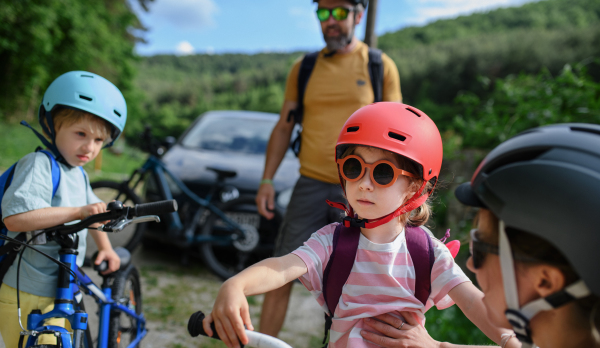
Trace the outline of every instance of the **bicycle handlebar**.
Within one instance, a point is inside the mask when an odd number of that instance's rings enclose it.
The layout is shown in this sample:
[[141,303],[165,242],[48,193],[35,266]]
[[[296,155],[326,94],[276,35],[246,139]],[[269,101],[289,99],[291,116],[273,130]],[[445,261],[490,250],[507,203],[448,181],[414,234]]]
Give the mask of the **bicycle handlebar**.
[[119,202],[113,202],[109,203],[110,210],[106,212],[90,216],[75,224],[69,225],[62,225],[43,230],[46,232],[54,232],[62,235],[75,233],[96,223],[108,220],[112,220],[120,218],[126,218],[130,219],[137,216],[152,215],[157,215],[175,212],[178,208],[176,200],[166,200],[157,202],[138,204],[133,207],[124,206]]
[[[253,331],[245,330],[249,340],[248,345],[249,347],[264,348],[293,348],[283,341],[271,336]],[[202,321],[206,317],[202,311],[198,311],[190,316],[188,323],[188,331],[192,337],[196,337],[199,335],[207,336],[208,337],[202,325]],[[211,325],[211,329],[214,335],[210,338],[216,339],[220,339],[216,330],[215,330],[214,321]],[[240,343],[241,348],[245,346]]]

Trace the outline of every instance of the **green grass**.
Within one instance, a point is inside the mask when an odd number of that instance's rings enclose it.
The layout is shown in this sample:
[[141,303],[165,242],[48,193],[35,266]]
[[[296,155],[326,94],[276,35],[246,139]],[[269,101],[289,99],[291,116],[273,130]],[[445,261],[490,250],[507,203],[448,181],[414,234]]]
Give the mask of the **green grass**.
[[[42,145],[41,141],[37,138],[31,130],[19,124],[14,124],[0,123],[0,173],[5,170],[27,154],[34,151],[38,146]],[[139,150],[125,145],[122,149],[122,154],[115,154],[106,149],[102,150],[102,165],[101,170],[94,170],[94,161],[90,162],[84,167],[92,180],[105,179],[123,179],[144,162],[147,156]],[[39,127],[34,127],[39,131]]]

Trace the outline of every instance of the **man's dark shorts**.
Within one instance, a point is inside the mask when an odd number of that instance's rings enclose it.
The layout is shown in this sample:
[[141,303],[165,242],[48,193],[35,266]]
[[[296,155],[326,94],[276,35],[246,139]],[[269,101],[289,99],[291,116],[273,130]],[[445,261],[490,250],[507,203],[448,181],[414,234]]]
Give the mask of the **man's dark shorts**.
[[327,198],[332,201],[346,203],[342,190],[339,184],[332,184],[323,182],[303,176],[301,176],[298,180],[295,186],[282,224],[276,242],[274,256],[283,256],[295,250],[310,238],[311,234],[328,224],[341,221],[345,215],[344,211],[329,206],[326,202]]

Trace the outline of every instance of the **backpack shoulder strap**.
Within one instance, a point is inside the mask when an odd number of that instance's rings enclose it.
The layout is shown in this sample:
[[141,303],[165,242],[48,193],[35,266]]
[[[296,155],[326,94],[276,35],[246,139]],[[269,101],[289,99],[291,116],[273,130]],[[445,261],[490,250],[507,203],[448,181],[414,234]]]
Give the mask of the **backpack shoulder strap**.
[[350,274],[356,257],[360,235],[360,229],[357,227],[346,227],[342,224],[338,224],[334,233],[332,251],[324,272],[323,279],[323,296],[331,316],[333,316],[343,290],[342,289]]
[[59,165],[55,158],[49,151],[45,150],[41,150],[38,152],[41,152],[47,155],[50,160],[51,164],[51,171],[53,190],[52,194],[52,198],[54,198],[60,183],[61,174]]
[[297,99],[298,107],[294,110],[292,110],[288,116],[288,122],[293,117],[294,122],[301,125],[303,117],[303,104],[306,87],[309,79],[316,63],[317,58],[320,52],[321,51],[316,51],[305,55],[301,62],[299,72],[297,84],[298,96],[298,101]]
[[369,59],[368,68],[374,95],[374,102],[379,102],[383,100],[383,72],[382,51],[378,49],[374,48],[369,48],[369,54],[368,52]]
[[340,223],[335,228],[332,244],[332,252],[323,274],[323,297],[329,313],[325,313],[325,323],[323,344],[327,345],[329,338],[329,331],[331,327],[334,313],[342,293],[342,289],[350,274],[356,257],[360,235],[360,229],[357,227],[346,227]]
[[415,271],[415,296],[424,306],[431,293],[431,273],[435,259],[433,243],[428,233],[423,229],[419,227],[405,226],[405,235],[408,251],[411,257]]

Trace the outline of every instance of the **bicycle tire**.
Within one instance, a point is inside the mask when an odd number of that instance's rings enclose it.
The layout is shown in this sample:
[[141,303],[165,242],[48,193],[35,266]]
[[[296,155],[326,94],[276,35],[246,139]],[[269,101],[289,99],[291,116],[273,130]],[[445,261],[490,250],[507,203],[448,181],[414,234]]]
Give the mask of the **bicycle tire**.
[[[106,203],[108,203],[118,198],[124,204],[130,206],[143,203],[142,199],[130,189],[125,186],[125,182],[103,181],[91,182],[92,189],[97,196]],[[121,246],[132,252],[138,247],[142,239],[146,227],[146,223],[141,223],[130,226],[120,233],[107,233],[113,247]]]
[[[264,259],[272,256],[277,233],[282,220],[281,214],[275,210],[275,217],[269,220],[259,215],[254,197],[241,197],[219,205],[218,208],[235,221],[243,225],[248,224],[256,228],[259,235],[258,247],[249,252],[243,252],[235,248],[231,243],[227,244],[215,242],[205,242],[199,245],[200,256],[207,267],[216,275],[224,280],[229,278],[251,265]],[[217,237],[230,233],[222,229],[223,221],[215,214],[210,213],[202,226],[200,233],[202,237],[213,236]]]
[[[140,315],[142,311],[142,300],[140,279],[138,270],[133,265],[129,265],[125,270],[118,271],[111,287],[113,300],[117,301],[133,310]],[[119,311],[111,311],[109,321],[108,348],[115,348],[128,347],[131,342],[137,337],[137,320]]]

